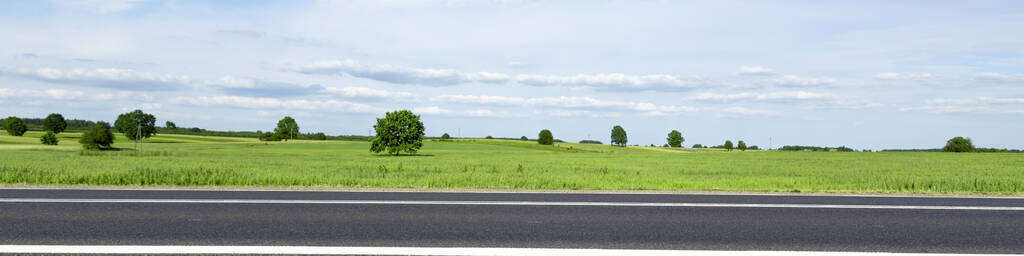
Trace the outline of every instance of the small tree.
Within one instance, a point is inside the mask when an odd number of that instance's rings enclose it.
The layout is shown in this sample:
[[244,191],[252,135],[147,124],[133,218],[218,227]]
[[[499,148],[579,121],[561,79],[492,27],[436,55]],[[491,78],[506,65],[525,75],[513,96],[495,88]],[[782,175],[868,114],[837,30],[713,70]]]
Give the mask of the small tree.
[[424,126],[419,116],[408,110],[400,110],[386,113],[385,118],[377,118],[377,124],[373,126],[376,131],[376,137],[372,139],[372,143],[370,151],[377,153],[386,151],[390,154],[397,155],[403,152],[414,153],[422,147],[422,139],[424,135]]
[[627,143],[627,136],[626,132],[621,126],[617,125],[615,126],[614,126],[611,132],[611,141],[613,145],[622,146],[624,147]]
[[17,117],[11,116],[3,120],[3,126],[9,135],[16,136],[21,136],[27,131],[27,127],[24,121]]
[[310,137],[313,140],[327,140],[327,138],[326,134],[322,132],[318,132],[318,133],[311,134]]
[[165,127],[171,129],[177,129],[177,127],[175,123],[170,121],[166,121],[165,123]]
[[667,143],[670,147],[679,148],[677,147],[682,147],[682,144],[685,140],[680,132],[676,130],[672,130],[668,135],[667,139],[668,143]]
[[731,151],[733,148],[733,144],[730,140],[726,140],[723,146],[727,151]]
[[145,113],[137,109],[137,110],[119,115],[115,123],[115,130],[120,132],[129,139],[135,141],[136,143],[145,138],[149,138],[157,133],[156,127],[155,123],[156,119],[153,115]]
[[529,140],[526,136],[521,136],[520,140],[526,141]]
[[290,116],[286,116],[277,123],[277,127],[274,131],[274,136],[279,140],[283,140],[296,139],[300,135],[299,131],[299,127],[294,119]]
[[53,131],[47,131],[47,133],[42,136],[40,140],[42,144],[47,145],[58,145],[59,140],[58,139]]
[[262,141],[278,141],[277,137],[271,132],[264,132],[258,131],[257,134],[259,140]]
[[441,137],[441,139],[446,140],[451,139],[450,135],[446,133],[444,133]]
[[493,139],[493,137],[489,135],[484,138],[486,139]]
[[959,137],[955,137],[947,141],[947,144],[943,147],[943,151],[948,152],[974,152],[975,148],[969,138]]
[[747,145],[746,144],[743,140],[739,140],[737,143],[737,148],[742,151],[745,151],[747,149]]
[[553,136],[552,134],[549,130],[545,129],[541,131],[540,132],[538,136],[538,143],[542,145],[553,145]]
[[68,125],[62,115],[57,113],[52,113],[43,120],[43,124],[44,130],[54,132],[52,133],[58,134],[62,132],[66,129]]
[[100,121],[83,134],[79,141],[82,145],[84,149],[109,149],[113,143],[114,136],[111,131],[108,123]]
[[703,145],[699,144],[696,144],[692,145],[692,148],[703,148]]

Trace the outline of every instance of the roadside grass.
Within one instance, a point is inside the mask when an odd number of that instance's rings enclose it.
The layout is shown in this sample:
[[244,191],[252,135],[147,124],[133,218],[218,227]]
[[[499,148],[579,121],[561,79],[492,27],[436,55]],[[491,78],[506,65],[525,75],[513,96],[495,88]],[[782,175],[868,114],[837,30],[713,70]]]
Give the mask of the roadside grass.
[[[166,142],[145,144],[142,151],[82,151],[77,143],[77,133],[60,134],[61,146],[40,146],[37,133],[30,132],[23,138],[0,135],[0,167],[0,184],[65,184],[155,186],[217,186],[405,188],[530,189],[557,190],[666,190],[711,191],[985,194],[1024,194],[1024,155],[1009,153],[865,152],[688,151],[654,148],[568,143],[542,146],[533,141],[470,139],[427,141],[417,156],[385,156],[369,153],[369,142],[347,141],[297,141],[264,143],[253,139],[175,135],[159,135],[150,140]],[[130,148],[133,144],[119,135],[115,147]]]

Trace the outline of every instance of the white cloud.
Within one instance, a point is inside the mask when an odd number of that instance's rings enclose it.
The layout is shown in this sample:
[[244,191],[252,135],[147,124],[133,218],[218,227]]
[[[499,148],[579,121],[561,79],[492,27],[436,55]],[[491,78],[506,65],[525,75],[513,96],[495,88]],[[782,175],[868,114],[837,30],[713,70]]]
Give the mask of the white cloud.
[[495,105],[520,105],[525,103],[526,99],[519,97],[493,96],[481,95],[455,95],[443,94],[431,99],[434,101],[438,101],[442,102],[466,104]]
[[417,107],[412,110],[413,113],[431,115],[449,114],[451,111],[444,109],[441,108],[437,106],[432,106],[428,107]]
[[507,117],[524,117],[524,115],[515,113],[503,112],[495,112],[490,110],[484,109],[466,110],[458,111],[445,109],[438,106],[431,106],[427,107],[418,107],[413,109],[412,111],[417,114],[432,115],[439,115],[459,117],[500,117],[498,118]]
[[817,100],[832,99],[836,97],[829,93],[820,93],[801,91],[786,91],[784,92],[758,93],[741,93],[727,94],[705,93],[699,94],[687,99],[713,101],[724,101],[747,100],[763,100],[767,101],[776,100],[784,101],[793,100]]
[[827,78],[803,77],[792,75],[784,75],[783,77],[777,78],[773,80],[774,84],[781,86],[792,87],[809,87],[829,85],[835,83],[836,81],[835,79]]
[[221,106],[236,107],[258,109],[280,109],[303,110],[318,110],[328,112],[349,112],[372,113],[380,112],[378,108],[368,105],[342,101],[329,100],[325,101],[305,100],[283,100],[271,98],[232,96],[201,96],[197,97],[178,97],[170,99],[169,102],[173,104],[181,104],[197,106]]
[[951,99],[953,98],[935,99],[927,100],[925,104],[938,104],[961,105],[981,105],[1004,104],[1024,104],[1024,98],[1005,98],[983,97],[979,97],[971,99]]
[[889,72],[885,73],[879,73],[874,76],[875,79],[882,80],[901,80],[924,81],[931,80],[936,78],[932,74],[926,73],[898,73]]
[[36,69],[18,69],[2,72],[6,74],[11,74],[25,78],[55,83],[76,84],[81,84],[106,88],[129,90],[145,90],[176,89],[175,86],[188,85],[192,80],[187,76],[164,75],[137,71],[129,69],[101,68],[90,70],[83,69],[65,70],[53,68],[38,68]]
[[987,81],[1003,83],[1013,83],[1024,82],[1024,74],[1008,74],[994,73],[990,72],[988,73],[983,73],[976,76],[975,77],[976,80],[980,80]]
[[230,88],[254,88],[256,83],[253,79],[246,78],[242,78],[230,76],[224,76],[215,80],[207,80],[203,82],[203,85],[219,87]]
[[50,2],[61,7],[77,9],[85,9],[100,13],[114,13],[134,8],[138,3],[143,1],[137,0],[72,0],[66,1],[58,0],[54,0]]
[[903,107],[899,110],[904,112],[911,111],[917,111],[933,113],[983,113],[1006,114],[1024,114],[1024,109],[1019,106],[1011,106],[1013,105],[1024,104],[1024,98],[1005,98],[983,97],[956,99],[950,98],[926,100],[924,106]]
[[[701,110],[702,108],[682,106],[657,105],[650,103],[607,100],[596,99],[589,97],[569,97],[565,96],[557,97],[528,98],[497,96],[474,95],[441,95],[432,99],[436,101],[452,103],[484,105],[517,106],[568,109],[580,109],[610,111],[630,111],[641,112],[651,115],[661,115],[672,113],[692,112]],[[582,112],[577,111],[575,112],[569,111],[564,113],[574,115],[587,115]]]
[[482,72],[470,73],[449,69],[434,69],[414,68],[385,65],[370,66],[361,64],[351,59],[340,60],[319,61],[294,70],[299,73],[310,74],[334,75],[347,74],[357,77],[398,84],[415,84],[431,86],[448,86],[474,82],[485,83],[505,83],[511,78],[507,75],[500,73]]
[[599,74],[578,74],[574,76],[566,76],[544,75],[521,74],[516,77],[517,82],[523,84],[537,86],[562,86],[575,87],[580,86],[593,87],[605,89],[622,89],[643,90],[666,89],[690,89],[707,85],[709,83],[701,78],[693,76],[689,77],[679,77],[671,75],[658,74],[652,75],[629,75],[618,73],[612,73],[608,74],[603,73]]
[[20,98],[43,99],[49,99],[66,100],[84,98],[84,93],[80,91],[75,91],[59,89],[36,90],[20,89],[0,88],[0,98],[12,98],[16,99]]
[[344,87],[340,88],[332,87],[325,87],[323,92],[338,96],[349,98],[374,99],[383,99],[407,101],[412,101],[416,99],[413,94],[408,92],[396,92],[360,87]]
[[775,75],[775,72],[771,69],[763,67],[753,66],[742,66],[738,69],[740,69],[740,73],[741,75],[764,76],[768,76]]
[[723,116],[732,117],[762,116],[779,116],[780,113],[773,111],[747,108],[743,107],[729,107],[719,111]]

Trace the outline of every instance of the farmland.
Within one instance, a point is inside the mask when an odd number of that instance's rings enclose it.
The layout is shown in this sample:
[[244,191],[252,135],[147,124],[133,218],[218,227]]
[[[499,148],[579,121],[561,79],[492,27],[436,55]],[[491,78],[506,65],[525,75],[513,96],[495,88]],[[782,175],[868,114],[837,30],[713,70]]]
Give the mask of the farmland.
[[82,151],[77,142],[78,133],[61,133],[59,146],[39,145],[40,132],[29,132],[24,137],[0,136],[0,183],[10,186],[38,185],[194,186],[345,188],[483,189],[546,190],[652,190],[697,191],[808,192],[962,194],[1024,194],[1024,155],[1008,153],[874,152],[828,152],[726,151],[712,150],[695,152],[643,147],[613,147],[606,145],[558,143],[554,146],[542,146],[530,141],[467,139],[447,141],[427,141],[418,155],[386,156],[369,153],[369,142],[351,141],[313,141],[261,142],[254,139],[162,134],[146,140],[141,152],[130,150],[132,143],[119,134],[114,145],[123,151]]

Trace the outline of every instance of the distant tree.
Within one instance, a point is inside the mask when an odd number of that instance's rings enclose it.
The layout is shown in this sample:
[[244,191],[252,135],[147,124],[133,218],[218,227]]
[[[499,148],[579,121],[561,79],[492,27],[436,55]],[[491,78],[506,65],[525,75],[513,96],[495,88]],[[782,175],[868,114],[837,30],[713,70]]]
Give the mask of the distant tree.
[[526,136],[521,136],[520,140],[526,141],[529,140]]
[[746,144],[743,140],[739,140],[737,144],[737,148],[742,151],[745,151],[747,149],[747,145]]
[[747,149],[754,150],[760,150],[758,146],[757,145],[753,145],[751,146]]
[[692,148],[703,148],[703,145],[699,144],[696,144],[692,145]]
[[611,141],[613,145],[621,146],[625,146],[627,142],[628,141],[626,132],[621,126],[617,125],[615,126],[614,126],[611,132]]
[[9,135],[16,136],[22,136],[27,130],[27,126],[23,120],[17,117],[11,116],[3,120],[3,126]]
[[727,151],[731,151],[733,148],[733,144],[730,140],[726,140],[723,146]]
[[947,144],[943,147],[943,151],[948,152],[974,152],[975,148],[973,144],[969,138],[959,137],[955,137],[947,141]]
[[376,153],[387,152],[396,156],[402,152],[414,153],[422,147],[422,139],[424,135],[424,126],[419,116],[408,110],[399,110],[386,113],[385,118],[377,118],[377,124],[373,126],[376,131],[376,137],[372,139],[371,151]]
[[170,121],[166,121],[165,123],[165,127],[171,129],[177,129],[177,127],[175,123]]
[[155,125],[156,119],[153,115],[145,113],[138,109],[131,112],[120,114],[115,122],[114,129],[120,132],[129,139],[137,142],[142,139],[149,138],[157,133],[156,127]]
[[42,144],[47,145],[58,145],[59,140],[58,139],[53,131],[47,131],[47,133],[42,136],[40,140]]
[[313,140],[327,140],[327,138],[326,134],[322,132],[318,132],[318,133],[311,134],[310,137]]
[[486,139],[493,139],[493,137],[489,135],[484,138]]
[[602,142],[594,140],[582,140],[578,143],[583,144],[602,144]]
[[62,132],[66,129],[68,125],[64,118],[61,114],[56,113],[52,113],[43,120],[43,124],[44,130],[54,132],[52,133],[58,134]]
[[553,136],[552,134],[549,130],[545,129],[541,131],[540,132],[538,136],[538,143],[542,145],[553,145]]
[[299,127],[294,119],[290,116],[286,116],[279,121],[274,131],[274,136],[279,140],[283,140],[296,139],[300,135],[299,131]]
[[112,134],[110,125],[105,122],[99,121],[83,134],[79,141],[85,149],[109,149],[113,143],[114,135]]
[[676,147],[674,148],[682,147],[682,144],[685,140],[680,132],[676,130],[672,130],[668,135],[667,139],[668,143],[667,144],[671,147]]
[[271,132],[267,132],[257,131],[257,136],[260,141],[279,141],[279,140],[275,135],[275,134]]
[[441,136],[441,140],[442,139],[446,140],[451,138],[449,134],[445,133]]

